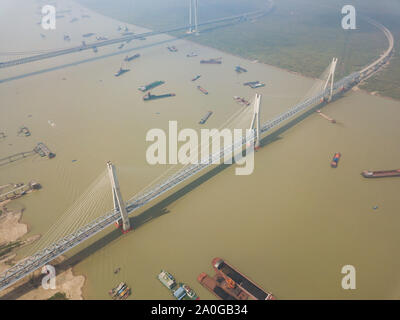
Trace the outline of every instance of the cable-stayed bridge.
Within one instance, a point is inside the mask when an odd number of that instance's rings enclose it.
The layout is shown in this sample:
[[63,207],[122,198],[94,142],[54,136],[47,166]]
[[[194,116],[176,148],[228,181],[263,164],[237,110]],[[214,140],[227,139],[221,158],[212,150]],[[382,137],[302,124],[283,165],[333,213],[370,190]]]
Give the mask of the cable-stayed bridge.
[[393,51],[393,37],[388,29],[374,21],[375,25],[383,31],[389,42],[389,47],[381,57],[360,71],[351,74],[338,81],[334,82],[336,59],[334,59],[328,69],[327,79],[319,90],[309,98],[263,124],[260,124],[259,113],[261,101],[261,95],[256,95],[252,117],[251,133],[214,153],[209,155],[208,161],[188,165],[162,181],[148,188],[143,192],[126,202],[123,202],[119,190],[119,186],[113,165],[109,163],[108,167],[113,191],[114,209],[107,213],[80,227],[75,231],[58,239],[46,247],[39,250],[10,268],[0,275],[0,290],[4,289],[38,269],[87,240],[116,222],[122,225],[123,231],[129,231],[129,216],[139,209],[157,199],[165,193],[182,184],[192,177],[201,173],[229,153],[242,152],[243,148],[249,149],[249,142],[254,146],[259,145],[261,137],[273,129],[303,112],[324,103],[329,103],[333,98],[338,97],[374,73],[388,61]]

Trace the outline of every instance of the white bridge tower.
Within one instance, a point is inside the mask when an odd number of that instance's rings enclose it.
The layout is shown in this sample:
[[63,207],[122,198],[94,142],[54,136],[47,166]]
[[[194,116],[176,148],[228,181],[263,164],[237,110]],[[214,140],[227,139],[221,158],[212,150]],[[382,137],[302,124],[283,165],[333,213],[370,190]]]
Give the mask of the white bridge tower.
[[324,92],[327,88],[329,84],[330,86],[330,90],[328,98],[327,97],[328,102],[331,101],[333,93],[333,88],[335,71],[338,59],[337,58],[333,58],[333,59],[330,66],[328,77],[324,86],[323,90]]
[[251,122],[250,129],[254,131],[255,137],[255,142],[254,146],[256,150],[260,148],[260,110],[261,100],[261,96],[260,94],[256,94],[254,102],[254,107],[253,116]]
[[186,32],[189,33],[194,33],[198,34],[198,0],[189,0],[190,4],[189,9],[189,30]]
[[114,208],[115,210],[120,212],[121,218],[118,222],[119,226],[122,226],[122,231],[125,233],[131,230],[128,214],[126,210],[125,204],[122,198],[122,196],[120,190],[119,184],[116,173],[115,167],[110,161],[108,162],[107,163],[107,167],[110,179],[112,189],[113,197]]

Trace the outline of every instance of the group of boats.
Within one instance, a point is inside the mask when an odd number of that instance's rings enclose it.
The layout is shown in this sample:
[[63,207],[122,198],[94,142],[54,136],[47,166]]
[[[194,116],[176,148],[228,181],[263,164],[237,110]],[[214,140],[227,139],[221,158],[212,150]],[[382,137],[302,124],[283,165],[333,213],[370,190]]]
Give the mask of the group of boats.
[[119,285],[109,291],[109,293],[113,300],[124,300],[131,294],[131,290],[127,285],[126,283],[122,282]]
[[168,272],[164,270],[160,270],[162,271],[158,274],[158,279],[166,288],[170,290],[175,299],[180,300],[199,300],[199,298],[193,289],[192,289],[187,285],[183,283],[177,283],[174,277]]

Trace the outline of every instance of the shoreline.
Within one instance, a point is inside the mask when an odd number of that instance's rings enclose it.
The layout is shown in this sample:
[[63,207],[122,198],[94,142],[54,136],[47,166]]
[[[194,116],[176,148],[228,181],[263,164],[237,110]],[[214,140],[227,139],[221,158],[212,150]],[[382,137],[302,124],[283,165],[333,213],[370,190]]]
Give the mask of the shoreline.
[[[66,259],[62,256],[55,260],[55,267],[60,266],[62,271],[56,275],[56,281],[58,288],[55,289],[45,290],[39,286],[37,280],[44,277],[39,269],[33,274],[33,278],[26,277],[0,293],[0,300],[16,299],[29,300],[38,299],[42,300],[50,298],[59,292],[64,293],[67,299],[76,300],[84,300],[83,290],[87,277],[86,275],[79,275],[74,271],[73,266],[63,266],[62,264]],[[30,232],[29,224],[21,222],[24,209],[16,210],[8,209],[7,206],[13,200],[7,200],[0,203],[0,210],[2,211],[0,215],[0,254],[3,250],[3,254],[0,258],[0,273],[4,272],[16,262],[17,253],[20,248],[30,245],[39,239],[41,235],[33,235],[23,240],[20,239]]]

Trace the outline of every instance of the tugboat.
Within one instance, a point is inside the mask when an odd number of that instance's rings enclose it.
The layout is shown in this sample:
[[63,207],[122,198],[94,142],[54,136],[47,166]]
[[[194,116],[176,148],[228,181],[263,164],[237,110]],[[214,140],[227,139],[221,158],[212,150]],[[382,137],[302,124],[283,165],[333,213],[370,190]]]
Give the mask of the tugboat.
[[331,167],[333,168],[337,168],[339,160],[341,157],[341,153],[335,153],[333,158],[331,162]]

